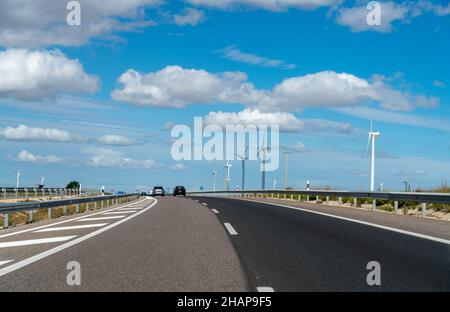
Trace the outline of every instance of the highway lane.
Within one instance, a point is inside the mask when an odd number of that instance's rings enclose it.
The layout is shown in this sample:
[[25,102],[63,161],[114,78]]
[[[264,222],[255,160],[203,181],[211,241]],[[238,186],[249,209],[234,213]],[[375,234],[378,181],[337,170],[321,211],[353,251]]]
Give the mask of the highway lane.
[[[277,291],[450,291],[450,249],[448,244],[429,240],[322,215],[275,206],[269,204],[240,200],[217,198],[196,198],[201,203],[210,208],[228,231],[245,271],[251,289],[255,290],[259,287],[269,287]],[[370,261],[378,261],[381,266],[381,286],[369,286],[366,281],[369,271],[366,267]]]
[[[157,199],[157,203],[151,199],[124,207],[119,207],[98,212],[94,215],[79,215],[64,222],[54,222],[43,227],[38,225],[23,227],[12,233],[0,234],[0,291],[244,291],[248,288],[242,268],[228,235],[214,215],[208,208],[189,199],[166,197]],[[67,284],[67,264],[73,261],[79,262],[81,270],[81,286],[71,286]],[[44,257],[18,268],[13,267],[38,255],[44,255]],[[30,242],[34,243],[19,247],[19,242]],[[56,242],[47,240],[55,238],[64,239]],[[34,240],[47,239],[45,243]],[[46,254],[56,248],[57,252]],[[91,224],[94,227],[79,227]],[[71,245],[60,250],[66,244]]]

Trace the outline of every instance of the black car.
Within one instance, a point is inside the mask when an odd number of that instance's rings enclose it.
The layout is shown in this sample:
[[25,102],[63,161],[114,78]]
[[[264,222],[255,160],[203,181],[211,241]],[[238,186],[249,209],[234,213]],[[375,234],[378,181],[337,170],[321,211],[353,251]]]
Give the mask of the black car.
[[153,189],[152,195],[155,196],[165,196],[165,191],[163,187],[161,186],[155,186]]
[[147,194],[146,192],[141,192],[140,196],[144,197],[148,195]]
[[186,191],[184,187],[185,186],[177,186],[174,188],[173,195],[174,196],[181,196],[185,197],[186,195]]

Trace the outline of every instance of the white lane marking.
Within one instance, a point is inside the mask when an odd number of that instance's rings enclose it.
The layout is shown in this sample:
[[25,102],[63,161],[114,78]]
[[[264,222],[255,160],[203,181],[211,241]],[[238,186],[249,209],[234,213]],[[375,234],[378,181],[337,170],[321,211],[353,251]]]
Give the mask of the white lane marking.
[[217,214],[219,214],[219,211],[215,209],[212,209],[213,212]]
[[[39,229],[50,227],[56,225],[62,224],[78,220],[79,219],[84,218],[87,216],[86,215],[66,220],[45,225],[31,228],[19,231],[6,234],[2,235],[0,235],[0,239],[1,238],[12,236],[19,234],[30,232]],[[92,216],[100,214],[105,212],[112,211],[113,211],[120,208],[115,207],[117,208],[112,208],[107,210],[94,213],[88,215],[88,216]],[[142,199],[142,200],[122,206],[119,207],[121,208],[131,206],[131,205],[139,203],[146,200],[147,199]]]
[[106,225],[109,223],[101,223],[97,224],[92,224],[73,226],[57,227],[51,228],[47,228],[35,231],[33,233],[60,231],[66,230],[70,230],[81,229],[90,228],[101,227]]
[[52,243],[66,241],[76,237],[76,235],[74,236],[69,236],[55,237],[40,239],[36,239],[26,240],[16,241],[6,242],[0,243],[0,248],[17,247],[21,246],[25,246],[39,244]]
[[274,289],[270,287],[257,287],[257,291],[260,292],[274,292]]
[[249,201],[259,203],[272,205],[301,211],[320,215],[342,220],[364,225],[377,228],[394,232],[411,236],[429,240],[445,244],[450,245],[450,240],[445,239],[427,235],[400,229],[391,227],[354,219],[330,214],[301,208],[295,207],[279,204],[274,203],[264,202],[253,200],[245,200]]
[[234,229],[230,223],[224,223],[224,224],[230,235],[238,235],[237,231]]
[[104,217],[88,218],[81,219],[77,220],[77,222],[92,221],[106,220],[111,219],[118,219],[126,217],[125,215],[120,215],[122,216],[114,216]]
[[133,213],[138,211],[136,210],[129,210],[125,211],[111,212],[103,213],[103,215],[113,215],[118,214],[129,213]]
[[205,203],[201,203],[206,206],[209,204]]
[[0,277],[45,258],[52,255],[57,253],[63,250],[87,240],[111,229],[147,211],[159,202],[154,198],[154,202],[145,209],[135,214],[131,215],[126,218],[109,225],[98,230],[58,246],[26,259],[20,261],[6,267],[0,269]]
[[11,262],[15,260],[3,260],[5,261],[0,261],[0,266],[2,266],[3,265]]

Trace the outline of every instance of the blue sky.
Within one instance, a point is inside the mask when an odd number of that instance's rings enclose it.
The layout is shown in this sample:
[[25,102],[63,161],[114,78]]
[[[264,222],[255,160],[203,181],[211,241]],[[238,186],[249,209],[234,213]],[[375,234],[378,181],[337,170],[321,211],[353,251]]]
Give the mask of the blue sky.
[[[258,117],[272,122],[276,113],[287,118],[280,136],[282,147],[291,151],[289,186],[302,189],[308,179],[314,187],[325,186],[342,189],[368,189],[370,159],[364,155],[370,119],[381,135],[377,140],[376,182],[394,190],[402,189],[402,180],[408,177],[413,187],[432,188],[450,178],[450,61],[449,57],[450,9],[448,2],[415,1],[381,2],[381,26],[364,25],[367,10],[365,1],[300,0],[296,1],[197,0],[171,1],[140,0],[126,5],[114,0],[105,9],[101,1],[81,2],[81,26],[67,26],[65,1],[47,0],[39,2],[23,1],[5,1],[0,16],[0,185],[14,186],[16,169],[22,170],[21,185],[33,186],[44,175],[49,186],[60,186],[75,178],[88,187],[120,190],[144,189],[154,185],[172,186],[182,184],[193,189],[196,176],[204,188],[211,188],[213,170],[219,170],[218,185],[223,186],[225,161],[173,161],[170,155],[171,141],[169,124],[192,124],[194,116],[207,116],[217,112],[215,121],[219,124],[228,116],[238,123],[253,124]],[[260,187],[259,161],[250,161],[247,170],[247,188]],[[232,187],[240,183],[240,162],[232,161]],[[267,174],[267,186],[275,177],[282,187],[284,167]],[[17,2],[21,2],[24,14],[17,14]]]

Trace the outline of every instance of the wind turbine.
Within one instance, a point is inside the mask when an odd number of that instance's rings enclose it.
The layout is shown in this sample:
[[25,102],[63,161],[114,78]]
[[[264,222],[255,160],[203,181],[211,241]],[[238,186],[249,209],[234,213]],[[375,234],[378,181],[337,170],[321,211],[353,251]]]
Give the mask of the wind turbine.
[[273,178],[273,190],[276,190],[276,186],[277,182],[276,178]]
[[371,120],[370,126],[370,130],[368,134],[368,141],[366,149],[366,157],[368,152],[370,142],[372,141],[372,146],[371,153],[372,151],[371,158],[371,172],[370,191],[374,193],[375,187],[375,143],[376,137],[380,135],[380,133],[378,132],[374,132],[373,129],[372,121]]
[[261,189],[264,190],[265,190],[265,184],[266,180],[265,176],[266,170],[265,171],[266,157],[266,152],[270,150],[270,147],[266,146],[265,145],[265,140],[266,134],[267,132],[265,131],[263,138],[262,145],[257,155],[259,158],[259,156],[262,152],[263,157],[262,158],[262,181],[261,185],[262,185]]
[[247,145],[245,150],[244,155],[240,155],[236,154],[237,157],[241,159],[242,169],[242,183],[241,185],[242,191],[245,191],[245,161],[248,160],[248,156],[247,152],[248,152],[249,145]]
[[225,166],[225,167],[227,171],[227,175],[225,181],[226,187],[226,191],[229,191],[230,181],[231,181],[230,176],[230,169],[232,166],[230,162],[228,160],[227,163]]
[[16,188],[19,188],[19,184],[21,172],[21,170],[17,170],[16,173]]
[[218,174],[218,172],[214,170],[213,172],[212,170],[213,180],[213,190],[215,193],[216,189],[216,177],[215,179],[217,172]]

